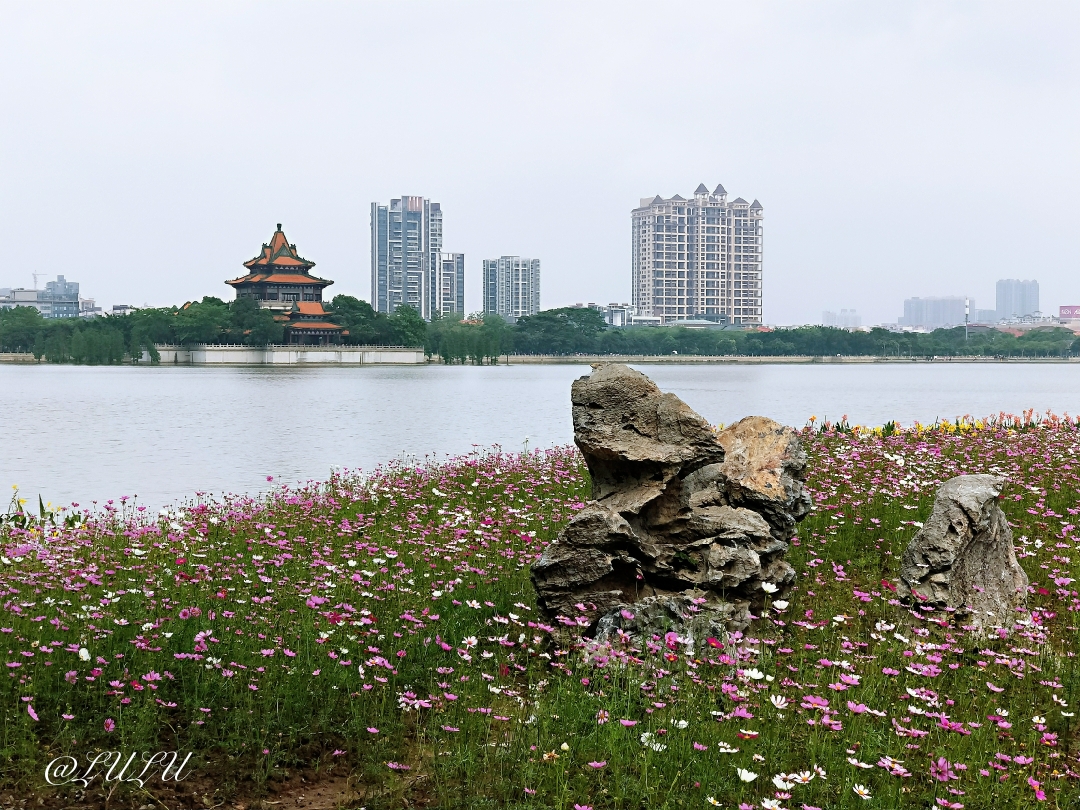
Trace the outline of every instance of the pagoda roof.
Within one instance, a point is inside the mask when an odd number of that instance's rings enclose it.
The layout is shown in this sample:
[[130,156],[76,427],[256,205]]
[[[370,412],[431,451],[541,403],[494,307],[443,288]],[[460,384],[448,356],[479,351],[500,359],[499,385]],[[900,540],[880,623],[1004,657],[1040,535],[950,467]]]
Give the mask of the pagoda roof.
[[323,306],[322,302],[296,302],[295,306],[301,315],[310,316],[323,316],[328,315]]
[[341,325],[329,322],[321,321],[302,321],[291,321],[287,324],[287,328],[292,329],[311,329],[334,330],[340,330],[344,329]]
[[307,269],[313,267],[315,263],[302,258],[298,255],[295,245],[290,244],[283,233],[279,222],[269,244],[263,244],[261,254],[243,264],[246,268],[267,267],[298,268]]
[[271,271],[250,273],[242,277],[224,282],[234,286],[247,283],[264,283],[329,286],[334,282],[304,273],[296,272],[275,272]]

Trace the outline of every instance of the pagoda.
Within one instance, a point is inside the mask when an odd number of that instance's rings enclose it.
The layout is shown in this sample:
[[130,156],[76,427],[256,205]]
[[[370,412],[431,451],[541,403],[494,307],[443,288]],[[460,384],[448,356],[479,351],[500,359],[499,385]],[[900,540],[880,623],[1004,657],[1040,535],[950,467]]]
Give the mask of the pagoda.
[[322,304],[323,289],[334,282],[311,275],[310,271],[316,264],[299,256],[295,245],[288,242],[279,223],[269,244],[263,244],[259,255],[243,264],[248,271],[247,275],[225,282],[235,289],[237,298],[254,298],[260,307],[271,310],[276,320],[284,323],[286,344],[319,345],[340,343],[344,330],[342,326],[332,323]]

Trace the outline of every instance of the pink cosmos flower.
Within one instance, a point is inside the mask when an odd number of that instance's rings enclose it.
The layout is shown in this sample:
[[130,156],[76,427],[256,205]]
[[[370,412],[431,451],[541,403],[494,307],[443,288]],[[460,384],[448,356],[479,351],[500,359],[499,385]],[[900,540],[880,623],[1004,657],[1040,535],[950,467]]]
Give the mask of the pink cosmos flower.
[[936,762],[931,762],[930,772],[931,777],[941,782],[960,779],[952,769],[953,765],[944,758],[940,756]]
[[638,721],[631,720],[625,719],[620,719],[620,723],[625,727],[632,727],[636,725]]
[[115,721],[111,718],[109,718],[104,721],[104,730],[110,733],[115,730]]
[[588,763],[589,767],[596,769],[601,769],[606,767],[607,761],[594,761]]
[[35,711],[32,704],[27,703],[27,710],[30,717],[36,722],[39,720],[38,716]]

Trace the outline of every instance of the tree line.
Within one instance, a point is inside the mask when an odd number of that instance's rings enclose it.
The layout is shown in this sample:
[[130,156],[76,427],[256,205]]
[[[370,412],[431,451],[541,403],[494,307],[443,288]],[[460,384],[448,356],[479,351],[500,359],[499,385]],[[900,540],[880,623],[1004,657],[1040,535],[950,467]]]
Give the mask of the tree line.
[[[1066,356],[1080,352],[1080,340],[1067,328],[1042,328],[1017,336],[996,330],[974,329],[966,340],[963,327],[925,333],[896,333],[883,329],[856,331],[816,326],[766,331],[672,327],[608,328],[601,313],[588,308],[564,308],[544,311],[511,324],[495,314],[437,316],[426,323],[413,308],[400,307],[392,314],[376,313],[366,301],[340,294],[324,305],[331,319],[348,330],[342,341],[350,345],[423,346],[427,354],[448,363],[489,364],[508,354],[557,355],[591,354],[608,355],[779,356],[889,356],[917,358],[963,356],[1042,357]],[[260,346],[282,342],[284,325],[249,298],[228,302],[208,297],[181,307],[141,309],[123,316],[88,319],[44,319],[35,307],[0,310],[0,352],[32,352],[37,359],[55,363],[115,364],[147,352],[153,362],[157,360],[155,345],[234,344]]]

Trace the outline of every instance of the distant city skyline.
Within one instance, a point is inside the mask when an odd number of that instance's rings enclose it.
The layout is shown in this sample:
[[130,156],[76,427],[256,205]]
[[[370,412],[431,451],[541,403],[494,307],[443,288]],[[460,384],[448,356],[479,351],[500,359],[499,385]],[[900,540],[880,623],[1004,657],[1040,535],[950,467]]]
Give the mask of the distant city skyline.
[[[0,20],[9,36],[0,63],[6,83],[0,150],[7,157],[0,202],[9,272],[0,285],[31,288],[34,274],[77,276],[84,293],[106,303],[174,304],[220,290],[220,279],[276,221],[315,254],[338,292],[371,301],[369,204],[419,192],[442,203],[449,251],[465,254],[465,310],[482,308],[482,259],[514,254],[544,259],[543,307],[631,299],[628,214],[646,194],[685,195],[704,179],[766,204],[769,222],[762,283],[762,320],[769,324],[811,323],[838,306],[857,309],[865,325],[895,321],[905,298],[969,293],[989,308],[998,278],[1039,278],[1042,311],[1079,302],[1080,154],[1072,142],[1080,124],[1080,5],[980,3],[687,3],[678,14],[655,14],[655,4],[534,4],[272,4],[209,4],[2,5]],[[703,46],[748,71],[738,82],[712,63],[700,70],[648,70],[647,61],[682,63]],[[1023,240],[1000,238],[1016,228],[1017,217],[1037,223],[1038,257]],[[294,58],[266,59],[264,48],[284,32]],[[934,227],[928,227],[925,200],[932,200]],[[646,112],[647,98],[664,106]]]

